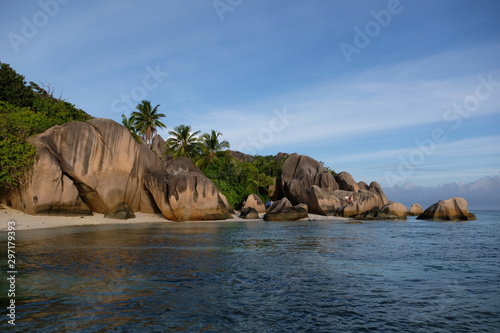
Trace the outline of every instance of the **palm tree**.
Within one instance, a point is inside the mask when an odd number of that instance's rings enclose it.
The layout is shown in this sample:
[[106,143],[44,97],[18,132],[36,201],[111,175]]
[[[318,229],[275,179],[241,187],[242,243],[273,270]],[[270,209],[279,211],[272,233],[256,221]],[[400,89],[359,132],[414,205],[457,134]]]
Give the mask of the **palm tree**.
[[175,127],[173,131],[169,131],[170,137],[167,139],[165,144],[166,148],[166,154],[171,154],[174,158],[181,157],[186,157],[194,159],[199,155],[202,147],[198,137],[197,136],[201,131],[192,132],[190,125],[180,125]]
[[131,116],[135,119],[134,123],[135,127],[144,138],[147,144],[151,144],[152,138],[156,132],[156,128],[164,128],[166,127],[159,119],[166,116],[164,114],[158,113],[159,104],[152,108],[150,101],[143,100],[136,108],[138,111],[133,112]]
[[219,132],[211,129],[211,133],[206,133],[201,136],[201,141],[203,149],[203,157],[195,164],[202,169],[203,169],[217,156],[217,152],[230,148],[229,142],[225,140],[220,142],[218,137],[223,135]]
[[128,119],[125,115],[122,114],[121,116],[122,118],[122,122],[123,126],[127,128],[130,132],[134,139],[138,142],[140,142],[136,127],[135,126],[135,119],[132,114]]
[[211,156],[215,156],[216,153],[225,149],[229,149],[230,145],[228,141],[224,139],[221,143],[219,140],[219,136],[223,135],[219,132],[211,129],[211,133],[206,133],[201,136],[201,139],[206,153]]

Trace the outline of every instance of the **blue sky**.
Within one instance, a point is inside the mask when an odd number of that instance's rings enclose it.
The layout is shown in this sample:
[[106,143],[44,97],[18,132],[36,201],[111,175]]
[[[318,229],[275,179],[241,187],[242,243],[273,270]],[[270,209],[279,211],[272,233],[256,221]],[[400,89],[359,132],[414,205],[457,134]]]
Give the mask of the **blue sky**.
[[[495,0],[473,1],[428,1],[404,0],[372,1],[224,0],[108,1],[0,1],[0,61],[8,63],[28,80],[52,85],[56,93],[96,117],[106,117],[120,122],[122,112],[128,115],[141,99],[149,100],[168,116],[163,120],[168,128],[159,132],[165,138],[176,125],[187,124],[203,132],[218,129],[237,151],[264,155],[283,152],[307,154],[337,171],[348,171],[359,181],[377,181],[385,188],[397,191],[388,199],[397,200],[399,191],[432,188],[446,184],[486,184],[485,179],[497,180],[500,175],[500,3]],[[500,208],[500,193],[496,189],[488,207]],[[454,197],[453,186],[445,186]]]

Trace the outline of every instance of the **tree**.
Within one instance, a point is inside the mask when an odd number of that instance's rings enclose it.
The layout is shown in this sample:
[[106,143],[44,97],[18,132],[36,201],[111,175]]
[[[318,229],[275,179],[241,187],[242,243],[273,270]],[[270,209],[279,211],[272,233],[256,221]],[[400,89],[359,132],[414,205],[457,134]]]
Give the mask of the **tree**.
[[197,161],[196,165],[202,169],[205,167],[217,157],[217,153],[226,149],[230,148],[229,142],[225,140],[221,142],[218,138],[223,135],[219,132],[211,129],[211,133],[206,133],[201,136],[200,140],[201,140],[203,156]]
[[0,62],[0,101],[4,101],[9,103],[15,106],[22,107],[31,107],[35,96],[33,90],[28,87],[25,81],[23,76],[19,74],[7,64]]
[[53,97],[53,89],[49,86],[40,86],[32,82],[28,86],[22,75],[16,73],[8,64],[0,63],[0,190],[16,187],[23,184],[27,172],[33,164],[36,158],[36,150],[34,146],[27,142],[27,138],[42,132],[55,125],[59,125],[71,121],[87,121],[93,117],[62,99]]
[[218,137],[223,135],[219,132],[211,129],[211,133],[206,133],[201,136],[201,140],[203,144],[204,151],[208,154],[212,155],[213,156],[219,151],[230,148],[230,143],[226,140],[220,142]]
[[139,136],[137,132],[137,130],[135,126],[135,119],[133,115],[132,115],[128,118],[124,115],[123,114],[121,115],[122,119],[122,123],[125,128],[127,128],[133,137],[137,142],[140,142]]
[[202,147],[201,143],[198,137],[200,131],[192,132],[190,125],[180,125],[175,127],[173,131],[169,131],[170,137],[167,139],[165,144],[166,148],[166,154],[171,154],[174,158],[181,157],[187,157],[195,160],[200,154]]
[[136,108],[138,111],[133,112],[132,116],[135,121],[134,123],[135,127],[144,138],[147,144],[151,144],[152,138],[156,132],[156,128],[167,128],[160,120],[160,118],[167,117],[163,114],[158,112],[159,104],[152,108],[150,101],[143,100]]

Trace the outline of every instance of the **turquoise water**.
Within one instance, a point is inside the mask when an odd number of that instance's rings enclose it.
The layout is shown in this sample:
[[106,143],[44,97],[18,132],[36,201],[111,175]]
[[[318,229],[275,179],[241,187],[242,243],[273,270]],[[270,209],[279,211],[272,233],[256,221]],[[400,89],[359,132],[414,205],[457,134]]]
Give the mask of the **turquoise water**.
[[[342,221],[286,222],[248,222],[149,224],[60,228],[41,231],[17,231],[16,327],[8,325],[5,307],[8,287],[2,277],[2,328],[22,332],[184,332],[500,332],[500,211],[476,211],[477,222],[440,222],[409,220],[404,222],[368,221],[353,223]],[[2,275],[7,271],[3,257]]]

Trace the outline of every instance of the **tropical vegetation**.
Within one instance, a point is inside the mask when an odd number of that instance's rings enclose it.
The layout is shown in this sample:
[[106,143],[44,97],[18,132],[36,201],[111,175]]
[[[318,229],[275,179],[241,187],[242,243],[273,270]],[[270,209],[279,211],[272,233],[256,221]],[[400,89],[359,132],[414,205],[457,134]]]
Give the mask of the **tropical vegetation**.
[[27,83],[24,77],[16,72],[10,65],[0,62],[0,190],[23,184],[26,172],[34,163],[36,156],[35,146],[26,141],[28,137],[40,133],[53,126],[70,121],[85,121],[91,119],[92,117],[65,100],[53,96],[53,89],[49,86],[32,82]]
[[[36,158],[36,149],[27,139],[53,126],[72,121],[86,121],[93,117],[59,97],[54,97],[54,90],[49,86],[32,82],[27,83],[22,75],[18,74],[7,64],[0,63],[0,191],[23,184],[26,172],[33,164]],[[250,193],[258,194],[265,202],[272,194],[271,189],[276,177],[280,176],[284,159],[273,156],[252,156],[230,151],[230,142],[222,139],[223,134],[215,130],[203,134],[187,125],[178,125],[170,132],[165,144],[166,158],[189,157],[226,197],[233,207],[239,208]],[[159,104],[153,107],[150,101],[143,100],[129,117],[122,115],[122,123],[137,141],[150,144],[157,130],[166,127],[161,120],[165,115],[159,112]]]
[[132,121],[136,131],[143,137],[147,144],[151,144],[151,140],[156,133],[158,128],[163,128],[167,127],[160,121],[160,118],[167,117],[163,114],[158,112],[159,105],[157,105],[153,108],[150,101],[144,100],[136,107],[137,111],[133,112],[131,116]]

